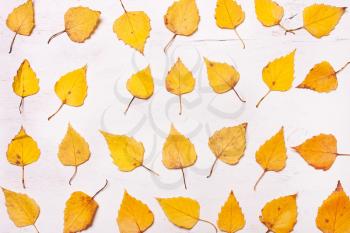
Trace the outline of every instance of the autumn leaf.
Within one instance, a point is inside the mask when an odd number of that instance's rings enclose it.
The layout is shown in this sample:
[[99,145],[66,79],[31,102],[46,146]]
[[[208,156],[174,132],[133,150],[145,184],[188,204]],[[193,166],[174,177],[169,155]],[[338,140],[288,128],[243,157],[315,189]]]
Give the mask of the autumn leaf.
[[301,88],[313,90],[320,93],[325,93],[330,92],[337,89],[338,85],[337,76],[337,74],[345,69],[350,63],[350,62],[346,63],[342,68],[337,71],[336,72],[330,63],[326,61],[322,61],[321,63],[315,65],[309,72],[306,77],[301,84],[298,85],[297,88]]
[[125,190],[123,200],[120,207],[118,214],[117,221],[120,233],[139,233],[144,232],[151,227],[154,221],[154,216],[152,212],[148,207],[148,206],[130,195]]
[[125,43],[138,51],[143,54],[146,41],[148,39],[151,29],[150,20],[148,16],[145,12],[141,11],[127,11],[122,1],[120,0],[120,2],[124,11],[124,14],[114,21],[113,28],[114,33],[116,33],[117,37]]
[[173,37],[171,39],[164,48],[164,52],[167,53],[167,51],[175,39],[177,35],[186,36],[190,36],[197,31],[200,18],[198,9],[195,0],[177,0],[169,7],[165,16],[164,17],[164,21],[165,25],[170,31],[174,33]]
[[86,162],[90,157],[90,152],[88,143],[87,143],[83,137],[81,137],[79,133],[75,131],[71,125],[72,124],[68,124],[68,128],[66,134],[63,139],[60,145],[59,146],[58,157],[61,163],[65,166],[74,166],[75,170],[73,175],[70,179],[69,182],[70,186],[72,181],[73,180],[77,173],[78,166]]
[[209,82],[210,85],[215,92],[219,94],[224,93],[225,93],[231,90],[234,92],[241,102],[245,103],[246,101],[241,98],[235,89],[235,87],[240,79],[240,75],[238,71],[232,66],[226,63],[222,63],[216,62],[211,61],[206,58],[204,58],[207,70],[207,74]]
[[233,191],[231,191],[229,196],[223,207],[222,207],[220,212],[218,216],[217,224],[220,230],[227,233],[234,233],[244,228],[245,224],[245,219],[242,211],[240,206],[233,193]]
[[184,168],[190,167],[195,163],[197,159],[197,155],[194,146],[188,138],[178,132],[172,124],[171,128],[168,136],[163,146],[162,153],[162,161],[165,167],[169,169],[181,169],[183,177],[184,186],[187,189],[186,181],[184,172]]
[[180,197],[173,198],[156,198],[166,216],[170,222],[179,227],[190,230],[200,221],[205,222],[213,226],[217,233],[217,229],[214,224],[206,220],[200,218],[200,207],[199,203],[195,200],[190,198]]
[[78,6],[80,7],[73,7],[68,9],[64,15],[64,19],[65,29],[53,35],[49,38],[48,43],[49,44],[51,40],[60,35],[66,32],[68,36],[73,42],[82,43],[90,37],[98,26],[100,20],[100,16],[101,12],[99,11],[93,10],[87,7]]
[[175,95],[179,96],[179,113],[181,116],[182,112],[182,95],[192,92],[194,88],[196,82],[192,74],[182,62],[180,58],[178,58],[177,61],[170,70],[167,75],[166,80],[166,87],[167,91]]
[[32,0],[26,0],[28,1],[24,3],[15,8],[8,16],[6,22],[7,27],[12,31],[15,33],[15,34],[11,42],[9,53],[13,52],[12,51],[13,45],[17,35],[20,34],[18,35],[30,36],[35,26],[34,9],[34,8]]
[[85,66],[70,72],[61,77],[55,84],[55,90],[56,94],[62,102],[60,106],[56,112],[51,115],[48,119],[49,120],[57,114],[61,110],[64,105],[67,105],[77,107],[82,106],[87,95],[87,89],[86,74],[87,66]]
[[282,127],[277,134],[272,137],[263,144],[256,153],[256,159],[257,163],[261,166],[264,171],[254,186],[254,190],[256,190],[258,184],[266,173],[270,171],[274,171],[276,172],[280,171],[284,169],[286,165],[287,156],[286,151],[287,151],[285,143],[284,134],[284,128]]
[[212,166],[209,175],[206,177],[209,178],[212,174],[215,166],[218,160],[220,160],[229,165],[233,165],[237,164],[244,154],[246,147],[246,133],[247,123],[243,123],[233,127],[225,127],[215,132],[209,139],[208,144],[211,150],[216,158]]
[[95,200],[95,197],[107,187],[108,181],[107,179],[104,186],[91,197],[83,192],[79,191],[72,193],[70,197],[66,202],[64,213],[64,226],[63,233],[73,233],[80,232],[89,228],[92,224],[97,210],[99,205]]
[[126,86],[128,90],[133,96],[126,109],[124,112],[126,114],[132,103],[135,99],[135,98],[142,99],[146,99],[150,98],[153,94],[154,90],[154,83],[150,68],[148,65],[145,69],[141,70],[135,74],[134,74],[128,79],[127,84]]
[[277,25],[281,27],[285,30],[286,30],[284,26],[281,25],[281,21],[284,15],[284,8],[274,1],[270,0],[255,0],[255,10],[257,18],[264,26],[269,27],[275,26]]
[[26,58],[21,64],[17,72],[16,76],[14,76],[14,80],[13,81],[12,86],[14,93],[20,97],[21,97],[21,100],[19,106],[19,110],[21,114],[23,112],[24,102],[24,98],[35,94],[38,93],[39,89],[40,89],[39,84],[39,80],[30,65],[29,61]]
[[270,90],[260,99],[256,106],[257,108],[265,98],[273,91],[277,91],[284,92],[289,90],[292,86],[294,78],[294,60],[296,49],[289,54],[283,57],[278,58],[271,62],[265,66],[262,72],[263,80]]
[[22,167],[22,184],[23,188],[26,188],[25,184],[24,173],[24,168],[25,166],[37,161],[39,159],[40,153],[40,149],[39,149],[37,144],[32,137],[27,134],[25,130],[22,125],[20,130],[17,135],[13,138],[11,142],[8,146],[7,153],[7,159],[9,163],[18,166]]
[[242,24],[245,19],[245,14],[241,7],[236,1],[237,0],[217,0],[215,15],[216,23],[219,28],[226,29],[233,29],[235,33],[241,42],[243,46],[243,48],[245,48],[245,44],[243,40],[238,33],[236,28],[241,24]]
[[323,203],[319,208],[316,220],[317,228],[324,233],[345,233],[349,232],[350,226],[350,200],[344,190],[339,180],[337,186],[335,190]]
[[303,10],[303,17],[304,25],[300,27],[294,29],[290,29],[285,32],[294,32],[298,30],[304,29],[308,31],[312,35],[317,38],[321,38],[321,37],[329,35],[331,31],[333,31],[335,27],[338,23],[345,12],[346,7],[339,7],[323,4],[314,4],[307,7]]
[[268,232],[281,233],[287,233],[292,232],[295,225],[297,221],[297,205],[296,201],[297,195],[295,194],[293,195],[285,196],[273,200],[267,203],[264,207],[261,212],[260,221],[268,228]]
[[335,161],[337,156],[350,156],[349,154],[337,153],[337,141],[335,137],[331,134],[321,134],[308,139],[300,145],[292,148],[297,152],[298,152],[307,163],[312,166],[316,169],[328,170],[332,166]]
[[13,223],[18,227],[24,227],[32,225],[38,233],[39,231],[35,224],[36,221],[39,216],[40,212],[40,208],[36,202],[25,194],[18,193],[2,188],[5,198],[6,205],[8,214]]
[[145,151],[144,147],[142,143],[134,139],[134,138],[123,135],[117,135],[105,132],[101,130],[100,131],[104,137],[108,145],[113,161],[120,171],[127,172],[132,171],[138,167],[142,167],[154,174],[158,176],[158,174],[143,164],[144,153]]

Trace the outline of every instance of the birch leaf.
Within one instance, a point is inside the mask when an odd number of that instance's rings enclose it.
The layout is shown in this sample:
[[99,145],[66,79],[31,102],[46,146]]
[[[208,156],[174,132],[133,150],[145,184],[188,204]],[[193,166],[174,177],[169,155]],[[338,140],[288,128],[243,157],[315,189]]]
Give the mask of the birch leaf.
[[255,10],[257,18],[264,26],[269,27],[279,25],[281,26],[280,23],[284,15],[284,9],[279,4],[274,1],[270,0],[255,0]]
[[273,91],[277,91],[284,92],[289,90],[292,86],[294,78],[294,60],[296,49],[289,54],[285,56],[276,59],[265,66],[262,72],[263,80],[270,90],[260,100],[255,107],[258,107],[265,98]]
[[176,62],[168,73],[166,79],[166,87],[167,91],[175,95],[179,96],[179,109],[180,107],[179,113],[181,116],[182,112],[182,95],[192,92],[194,88],[195,84],[195,80],[192,74],[182,62],[180,58],[178,58]]
[[184,168],[190,167],[195,163],[197,159],[197,155],[194,146],[188,138],[178,132],[172,124],[171,128],[168,136],[163,146],[162,153],[162,161],[165,167],[169,169],[181,169],[183,177],[184,186],[187,190],[187,187],[184,172]]
[[30,36],[35,26],[34,9],[33,3],[32,0],[26,0],[28,1],[24,3],[15,8],[8,16],[6,22],[7,27],[12,31],[15,33],[11,43],[9,53],[11,53],[16,36],[19,34],[19,35]]
[[135,198],[131,196],[125,190],[123,200],[120,207],[118,214],[117,221],[120,233],[137,233],[144,232],[151,227],[154,221],[154,216],[152,212],[148,207],[148,206]]
[[36,142],[33,138],[26,133],[24,128],[22,126],[21,128],[17,135],[13,138],[11,142],[8,146],[7,153],[7,159],[9,163],[18,166],[22,167],[22,182],[23,188],[25,188],[24,169],[24,167],[38,160],[40,155],[40,150]]
[[35,224],[36,221],[39,216],[40,212],[40,208],[36,202],[25,194],[18,193],[2,188],[5,197],[5,201],[7,209],[8,214],[13,223],[18,227],[24,227],[32,225],[36,230],[39,233],[39,232]]
[[210,173],[207,177],[209,178],[212,174],[215,166],[218,160],[220,160],[225,163],[230,165],[234,165],[238,163],[244,154],[246,147],[246,133],[247,123],[245,123],[232,127],[225,127],[215,132],[209,139],[208,144],[211,150],[216,158],[211,168]]
[[75,170],[73,175],[70,179],[69,182],[70,186],[72,181],[73,180],[77,173],[78,166],[84,163],[89,160],[90,156],[90,151],[88,143],[85,140],[79,133],[75,131],[71,125],[72,124],[68,124],[68,128],[66,134],[63,139],[60,145],[59,146],[58,157],[61,163],[65,166],[74,166]]
[[322,204],[319,208],[316,220],[317,228],[324,233],[348,233],[350,228],[350,200],[343,188],[339,180],[336,189],[332,193]]
[[40,89],[39,84],[39,80],[30,65],[28,60],[26,58],[21,64],[13,81],[12,86],[13,90],[15,94],[21,97],[21,101],[19,105],[19,110],[21,114],[23,111],[24,102],[24,98],[35,94],[38,93],[39,89]]

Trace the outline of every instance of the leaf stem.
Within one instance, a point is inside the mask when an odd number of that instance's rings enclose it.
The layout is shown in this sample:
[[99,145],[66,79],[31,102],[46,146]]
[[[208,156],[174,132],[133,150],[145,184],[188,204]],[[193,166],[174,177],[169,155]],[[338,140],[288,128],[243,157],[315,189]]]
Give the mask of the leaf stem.
[[143,164],[141,166],[147,170],[148,171],[157,176],[159,176],[159,174],[153,170],[149,168]]
[[340,153],[336,153],[337,156],[350,156],[350,154]]
[[22,114],[24,109],[24,98],[22,95],[21,100],[18,108],[20,113],[21,114]]
[[51,41],[53,39],[62,34],[66,32],[66,30],[64,30],[59,32],[58,32],[52,35],[49,39],[47,43],[49,44]]
[[132,103],[135,99],[136,98],[134,95],[133,97],[127,106],[127,107],[124,112],[125,116],[126,115]]
[[285,34],[289,33],[296,34],[293,32],[300,30],[304,28],[303,26],[300,27],[292,29],[289,29],[285,30]]
[[258,185],[264,176],[267,172],[267,170],[264,170],[264,171],[260,176],[256,182],[254,186],[254,190],[255,192]]
[[36,225],[34,223],[33,226],[35,229],[37,233],[40,233]]
[[[288,30],[287,28],[280,23],[277,25],[285,31],[285,36],[287,34]],[[292,34],[295,34],[295,32],[293,31],[289,32]]]
[[57,108],[56,112],[54,112],[50,117],[49,115],[48,120],[52,120],[50,119],[52,118],[61,110],[65,103],[63,102],[62,102],[58,109]]
[[209,175],[208,174],[207,178],[210,178],[213,172],[215,166],[218,161],[219,157],[216,157],[216,158],[211,167]]
[[179,98],[179,115],[182,115],[182,97],[180,93]]
[[25,190],[26,188],[25,183],[24,170],[24,166],[22,166],[22,185]]
[[234,31],[238,38],[241,42],[243,47],[244,50],[245,48],[246,47],[244,42],[240,35],[239,34],[235,28]]
[[258,102],[256,105],[256,108],[258,108],[263,100],[271,93],[271,90],[269,90]]
[[187,190],[187,186],[186,181],[184,170],[182,167],[181,170],[183,179],[183,183],[185,187],[186,191]]
[[213,225],[213,229],[214,228],[216,233],[218,232],[218,230],[216,226],[214,226],[216,225],[211,222],[203,219],[197,219],[200,221],[210,224],[212,227]]
[[93,199],[101,192],[106,188],[108,184],[108,180],[106,179],[105,185],[92,196],[92,200]]
[[342,68],[335,72],[335,74],[339,74],[338,73],[343,71],[350,63],[350,62],[347,62]]
[[12,52],[13,46],[16,38],[18,34],[16,31],[10,45],[9,54]]
[[237,91],[233,88],[232,89],[236,95],[242,103],[243,103],[247,102],[241,98]]
[[77,174],[78,166],[75,166],[74,172],[72,176],[69,180],[69,185],[71,185],[72,181],[75,177]]
[[164,48],[164,53],[167,54],[167,52],[170,47],[174,41],[177,35],[178,34],[174,34],[172,38],[170,40],[166,45]]
[[123,9],[126,14],[127,12],[127,11],[122,1],[123,0],[119,0]]

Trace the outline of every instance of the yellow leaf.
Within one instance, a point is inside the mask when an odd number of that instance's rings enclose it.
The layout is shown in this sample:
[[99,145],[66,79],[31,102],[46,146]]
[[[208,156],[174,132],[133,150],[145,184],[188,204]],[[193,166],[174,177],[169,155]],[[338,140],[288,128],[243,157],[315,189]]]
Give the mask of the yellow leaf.
[[113,30],[115,34],[116,32],[117,37],[128,45],[134,48],[142,54],[143,54],[146,41],[148,39],[151,29],[150,20],[148,16],[145,12],[141,11],[131,11],[129,12],[125,11],[125,13],[117,19],[115,21],[113,25]]
[[264,26],[269,27],[277,25],[281,26],[280,23],[284,15],[284,9],[277,3],[271,0],[255,0],[255,10],[257,18]]
[[171,128],[168,136],[163,146],[162,153],[162,161],[165,167],[169,169],[181,169],[183,177],[184,186],[187,190],[187,186],[183,169],[193,165],[197,159],[197,155],[194,146],[188,138],[178,132],[172,124]]
[[147,205],[138,200],[131,196],[125,190],[123,200],[120,207],[118,214],[117,221],[120,233],[136,233],[145,232],[153,224],[154,220],[154,216],[152,212]]
[[220,130],[216,131],[209,139],[208,144],[211,150],[216,158],[211,168],[210,173],[207,177],[209,178],[212,174],[214,167],[218,160],[220,160],[227,164],[232,165],[237,164],[244,154],[246,147],[246,133],[247,123],[245,123],[232,127],[225,127]]
[[128,113],[127,112],[131,104],[134,100],[136,98],[142,99],[146,99],[150,98],[153,94],[154,90],[154,85],[153,78],[151,73],[150,66],[147,66],[145,69],[141,70],[129,78],[126,85],[128,90],[133,96],[133,97],[129,103],[124,113]]
[[195,84],[195,80],[193,76],[191,71],[188,70],[182,62],[180,58],[178,58],[176,63],[173,66],[169,72],[166,78],[166,87],[167,91],[175,95],[179,96],[180,106],[179,114],[182,114],[182,101],[181,96],[188,93],[192,92],[194,88]]
[[333,193],[324,201],[322,205],[318,210],[316,221],[317,227],[324,233],[348,233],[350,228],[350,200],[344,190],[339,180],[337,187]]
[[14,43],[14,41],[17,35],[18,34],[26,36],[30,36],[34,28],[35,24],[34,12],[34,8],[32,0],[26,0],[28,1],[24,3],[15,8],[8,16],[6,22],[8,28],[14,32],[15,32],[15,34],[12,40],[9,52],[10,53],[12,52],[12,48]]
[[62,102],[58,110],[52,115],[47,119],[49,120],[59,112],[63,105],[67,105],[77,107],[82,106],[87,95],[87,89],[86,72],[87,66],[85,66],[68,73],[63,76],[56,82],[55,86],[55,90],[56,94]]
[[245,224],[245,219],[242,211],[237,200],[236,199],[232,191],[231,191],[228,199],[222,208],[218,216],[217,224],[220,230],[224,232],[231,233],[237,232],[238,231],[244,228]]
[[142,142],[136,141],[134,138],[123,135],[117,135],[108,133],[101,130],[100,131],[104,137],[108,145],[110,153],[114,163],[118,167],[120,171],[127,172],[134,170],[136,168],[141,166],[147,170],[157,175],[159,175],[153,171],[144,165],[143,166],[143,162],[144,154],[145,150]]
[[272,91],[282,91],[280,92],[288,91],[292,86],[294,78],[294,60],[296,49],[289,54],[283,57],[278,58],[271,62],[265,66],[262,72],[263,80],[267,86],[268,86],[269,90],[265,96],[263,96],[257,104],[256,107],[258,107],[263,100]]
[[169,7],[165,16],[164,17],[164,22],[166,26],[170,31],[174,33],[173,37],[164,48],[165,53],[174,40],[177,35],[188,36],[192,35],[193,33],[197,31],[200,18],[198,9],[195,0],[177,0]]
[[15,77],[14,78],[12,85],[13,90],[15,94],[21,97],[21,101],[19,106],[19,110],[21,114],[23,110],[24,98],[35,94],[39,91],[40,87],[39,86],[39,80],[34,72],[31,67],[28,60],[26,59],[25,59],[20,66]]
[[23,167],[22,168],[22,184],[25,189],[24,174],[24,168],[25,166],[37,161],[39,159],[40,153],[40,149],[39,149],[37,144],[31,136],[27,135],[24,128],[22,126],[21,128],[17,135],[13,138],[11,142],[8,146],[7,153],[7,158],[8,162],[14,165]]
[[245,18],[245,14],[241,7],[236,1],[237,0],[217,0],[217,3],[215,13],[215,17],[217,26],[223,29],[233,29],[240,40],[242,43],[244,49],[245,45],[243,41],[236,30],[237,26],[239,26],[243,22]]
[[54,38],[64,33],[66,33],[71,40],[75,42],[82,43],[90,37],[97,27],[99,23],[101,11],[96,11],[86,7],[78,6],[80,7],[73,7],[68,9],[64,15],[65,29],[53,35],[49,38],[48,43]]
[[284,128],[282,127],[277,134],[272,137],[263,144],[256,153],[256,161],[262,168],[264,170],[262,174],[259,178],[254,187],[255,191],[258,184],[265,174],[269,171],[273,171],[277,172],[283,170],[286,165],[287,156],[286,151],[287,151],[285,143],[284,134]]
[[80,136],[79,133],[74,130],[70,124],[68,124],[68,128],[66,134],[63,139],[60,145],[59,146],[58,157],[61,163],[66,166],[73,166],[75,167],[75,171],[72,177],[70,178],[69,183],[70,185],[75,175],[76,175],[78,166],[84,163],[89,159],[90,155],[89,145],[88,144],[83,137]]
[[92,224],[97,210],[99,206],[97,202],[94,199],[97,195],[107,187],[108,182],[107,179],[104,186],[91,197],[83,192],[79,191],[72,193],[70,197],[66,202],[64,213],[64,226],[63,233],[73,233],[80,232],[89,228]]
[[262,210],[262,214],[260,217],[260,221],[267,227],[269,231],[276,233],[287,233],[292,232],[297,220],[297,205],[296,200],[297,194],[291,195],[278,198],[271,201],[266,204]]
[[238,94],[235,89],[235,87],[240,79],[240,75],[238,71],[232,66],[226,63],[222,63],[216,62],[211,61],[206,58],[204,58],[207,69],[207,74],[209,82],[210,85],[215,92],[219,94],[227,92],[231,90],[233,90],[241,102],[245,102]]
[[331,134],[320,134],[309,139],[304,142],[299,146],[293,147],[302,157],[308,164],[312,166],[316,169],[328,170],[332,166],[336,159],[337,155],[345,155],[337,153],[337,141],[335,137]]
[[24,227],[28,226],[33,225],[35,229],[39,232],[36,226],[35,227],[35,223],[40,213],[40,209],[36,202],[25,194],[18,193],[2,188],[5,198],[6,205],[8,214],[10,218],[17,227]]

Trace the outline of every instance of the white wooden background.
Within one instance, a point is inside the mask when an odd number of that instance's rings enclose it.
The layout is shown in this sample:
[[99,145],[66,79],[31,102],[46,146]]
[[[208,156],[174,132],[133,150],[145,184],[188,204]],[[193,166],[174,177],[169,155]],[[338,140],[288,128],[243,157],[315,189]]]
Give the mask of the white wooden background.
[[[315,170],[290,148],[319,133],[332,133],[337,137],[339,152],[350,153],[350,113],[349,109],[350,89],[350,68],[339,74],[339,88],[330,94],[322,94],[300,89],[293,89],[285,93],[273,92],[257,110],[254,105],[267,89],[261,78],[261,70],[270,60],[288,53],[296,48],[295,80],[294,86],[300,83],[313,65],[326,59],[337,69],[350,60],[350,16],[347,12],[330,36],[318,40],[303,30],[287,37],[280,28],[265,28],[256,19],[253,1],[239,1],[246,13],[246,21],[237,29],[248,45],[244,51],[239,41],[217,42],[194,42],[201,39],[236,39],[234,31],[217,29],[214,18],[215,1],[197,0],[201,18],[198,32],[190,38],[178,37],[168,55],[164,55],[162,49],[172,35],[163,24],[163,16],[173,1],[124,0],[128,10],[143,10],[150,16],[152,27],[151,36],[147,42],[144,57],[118,40],[112,30],[113,21],[123,13],[121,6],[117,0],[96,1],[92,0],[35,0],[36,26],[31,37],[17,36],[12,55],[7,53],[13,33],[6,28],[5,19],[13,8],[23,2],[18,0],[0,0],[0,185],[14,191],[27,193],[39,203],[41,212],[36,224],[42,233],[62,232],[65,202],[73,191],[80,190],[92,195],[102,186],[106,178],[110,181],[108,188],[95,199],[100,206],[93,224],[86,232],[98,232],[109,233],[118,232],[116,216],[125,190],[148,205],[155,215],[155,223],[147,232],[151,233],[164,232],[178,233],[187,232],[172,225],[165,217],[154,197],[188,196],[197,199],[201,205],[201,217],[216,223],[218,212],[228,196],[229,190],[233,190],[245,214],[246,225],[242,233],[265,232],[266,228],[259,221],[260,210],[267,201],[285,195],[298,193],[298,219],[294,233],[319,232],[315,225],[316,210],[334,189],[339,178],[346,191],[350,193],[349,158],[338,158],[330,170],[326,172]],[[221,127],[234,125],[249,121],[247,150],[239,165],[231,166],[219,162],[211,179],[205,178],[214,159],[207,145],[209,135]],[[108,149],[99,129],[119,134],[128,134],[145,143],[145,163],[161,174],[160,178],[156,178],[141,168],[129,173],[121,173],[112,162]],[[168,171],[161,163],[161,149],[172,121],[181,132],[191,138],[199,155],[195,166],[186,170],[189,189],[184,191],[180,171]],[[46,42],[50,35],[63,29],[63,15],[68,8],[78,4],[102,11],[101,23],[91,38],[82,44],[73,43],[65,34],[57,38],[48,46]],[[88,96],[84,105],[78,108],[66,107],[49,123],[46,118],[56,110],[60,102],[54,91],[54,85],[60,76],[87,63]],[[281,173],[268,173],[255,193],[252,188],[262,170],[255,160],[255,152],[262,143],[276,133],[281,126],[285,127],[286,141],[288,148],[288,159],[286,168]],[[67,184],[74,168],[62,166],[57,157],[58,146],[66,131],[68,122],[89,141],[92,154],[90,160],[79,168],[79,172],[71,187]],[[23,191],[20,180],[21,168],[8,164],[6,157],[7,146],[22,124],[37,141],[42,152],[39,161],[26,167],[27,189]],[[203,64],[203,57],[232,64],[240,71],[241,79],[236,89],[248,102],[243,106],[232,92],[217,96],[208,86],[206,70]],[[177,57],[181,57],[186,65],[192,70],[197,82],[195,90],[184,97],[184,115],[178,116],[178,99],[165,90],[164,81],[166,73]],[[28,59],[40,79],[41,90],[37,95],[26,98],[24,115],[20,115],[17,108],[20,100],[12,91],[11,84],[17,69],[24,58]],[[131,97],[124,84],[130,75],[150,63],[156,83],[155,95],[148,101],[135,101],[126,117],[122,113]],[[316,1],[350,7],[349,1],[279,0],[280,4],[285,8],[285,18],[298,14],[293,20],[284,20],[283,24],[288,27],[300,26],[302,22],[302,9]],[[0,233],[35,232],[32,227],[17,229],[7,216],[3,195],[0,195]],[[214,232],[209,225],[200,222],[191,232]]]

